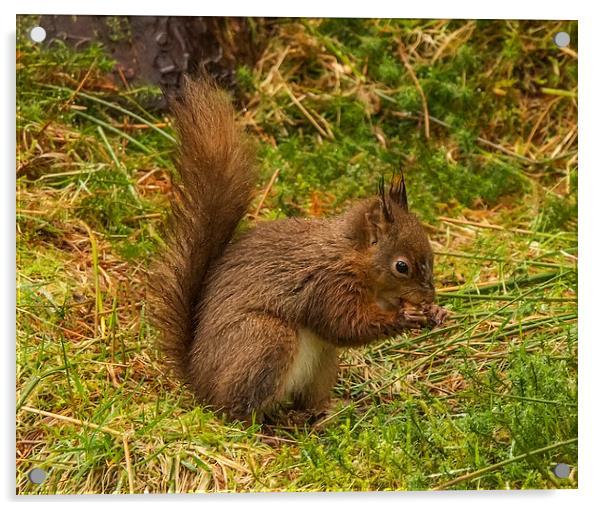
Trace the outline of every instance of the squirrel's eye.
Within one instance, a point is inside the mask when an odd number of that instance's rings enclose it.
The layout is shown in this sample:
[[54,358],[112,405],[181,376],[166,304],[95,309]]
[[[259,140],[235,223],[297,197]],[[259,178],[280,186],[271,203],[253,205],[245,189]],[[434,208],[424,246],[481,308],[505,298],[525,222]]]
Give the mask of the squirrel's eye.
[[402,274],[408,274],[409,270],[409,266],[406,262],[402,260],[398,260],[395,265],[395,267],[396,271]]

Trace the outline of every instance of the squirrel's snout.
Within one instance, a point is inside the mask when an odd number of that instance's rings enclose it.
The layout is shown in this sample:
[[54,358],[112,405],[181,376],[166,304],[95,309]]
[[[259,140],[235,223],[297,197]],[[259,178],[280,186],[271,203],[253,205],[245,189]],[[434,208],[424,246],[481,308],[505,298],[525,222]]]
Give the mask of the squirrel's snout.
[[428,284],[423,287],[424,291],[424,298],[423,302],[426,304],[430,304],[434,302],[435,296],[435,290],[434,286],[432,282],[429,282]]
[[403,300],[418,306],[422,306],[429,305],[434,303],[435,297],[435,288],[431,285],[424,285],[414,289],[411,294],[404,294]]

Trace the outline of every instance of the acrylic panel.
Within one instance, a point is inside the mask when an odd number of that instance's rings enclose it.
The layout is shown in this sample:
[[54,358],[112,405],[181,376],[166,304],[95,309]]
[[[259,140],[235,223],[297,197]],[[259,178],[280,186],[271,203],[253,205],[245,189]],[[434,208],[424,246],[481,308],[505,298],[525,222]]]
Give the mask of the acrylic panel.
[[[17,19],[17,370],[16,453],[18,494],[64,494],[468,490],[577,488],[577,85],[578,29],[576,21],[357,19],[19,15]],[[203,176],[189,195],[177,165],[204,169],[222,165],[225,176],[246,146],[228,141],[220,113],[197,114],[208,100],[231,97],[239,136],[253,140],[257,179],[240,187]],[[188,386],[172,371],[156,319],[165,303],[172,304],[169,327],[197,342],[185,352]],[[405,309],[407,289],[422,277],[428,288],[432,272],[436,297],[423,290],[418,317],[412,329],[387,329],[388,317]],[[171,202],[186,204],[184,224],[168,242],[170,270],[160,273],[163,296],[156,294],[157,260],[165,257]],[[224,92],[186,102],[186,79],[213,79]],[[252,333],[231,333],[261,313]],[[215,275],[225,271],[227,250],[234,257],[218,288]],[[184,129],[174,121],[173,104],[187,120]],[[348,212],[372,200],[375,206],[355,216]],[[371,337],[357,334],[366,320],[375,331]],[[269,224],[286,225],[272,235]]]

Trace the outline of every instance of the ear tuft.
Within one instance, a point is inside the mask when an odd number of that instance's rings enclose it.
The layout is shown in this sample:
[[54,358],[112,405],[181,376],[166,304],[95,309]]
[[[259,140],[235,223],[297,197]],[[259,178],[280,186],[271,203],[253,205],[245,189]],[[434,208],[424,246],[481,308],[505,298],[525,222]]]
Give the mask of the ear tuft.
[[398,204],[401,208],[407,212],[409,210],[408,205],[407,195],[405,181],[402,169],[399,170],[399,175],[393,175],[390,186],[389,193],[391,200]]
[[380,207],[383,216],[386,221],[391,222],[393,221],[393,216],[390,209],[385,193],[384,182],[384,176],[381,176],[378,187],[378,194],[380,202]]

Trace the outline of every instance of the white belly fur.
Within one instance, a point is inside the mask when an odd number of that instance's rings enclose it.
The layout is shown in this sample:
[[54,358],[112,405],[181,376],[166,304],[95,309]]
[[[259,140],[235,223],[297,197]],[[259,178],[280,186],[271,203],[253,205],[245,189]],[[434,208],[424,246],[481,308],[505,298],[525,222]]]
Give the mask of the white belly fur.
[[302,391],[312,379],[319,367],[320,360],[324,351],[328,348],[328,344],[318,336],[310,330],[305,328],[300,328],[298,334],[299,346],[291,367],[287,374],[284,386],[284,394],[285,398]]

